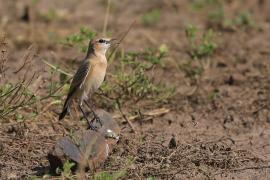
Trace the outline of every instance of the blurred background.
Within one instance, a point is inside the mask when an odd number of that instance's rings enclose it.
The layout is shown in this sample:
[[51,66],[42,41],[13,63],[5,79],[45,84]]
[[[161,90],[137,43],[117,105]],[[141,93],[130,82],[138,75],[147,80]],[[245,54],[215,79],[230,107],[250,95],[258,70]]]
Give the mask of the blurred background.
[[[104,37],[124,38],[119,47],[114,52],[115,46],[108,54],[109,65],[106,80],[94,98],[95,106],[111,113],[122,129],[121,139],[111,156],[95,173],[89,172],[89,177],[97,178],[105,176],[111,178],[156,179],[154,178],[169,179],[189,178],[193,179],[212,178],[263,179],[270,174],[269,167],[270,149],[269,142],[270,130],[269,102],[270,76],[270,2],[265,0],[241,0],[237,1],[227,0],[150,0],[146,1],[116,0],[13,0],[7,1],[1,0],[0,13],[0,125],[0,175],[3,179],[52,176],[47,170],[48,163],[46,156],[56,139],[86,126],[85,120],[80,120],[80,114],[73,108],[69,117],[61,125],[57,119],[69,87],[70,79],[84,56],[89,40],[95,37]],[[77,175],[65,174],[61,176],[73,178]],[[174,140],[177,145],[168,145]]]

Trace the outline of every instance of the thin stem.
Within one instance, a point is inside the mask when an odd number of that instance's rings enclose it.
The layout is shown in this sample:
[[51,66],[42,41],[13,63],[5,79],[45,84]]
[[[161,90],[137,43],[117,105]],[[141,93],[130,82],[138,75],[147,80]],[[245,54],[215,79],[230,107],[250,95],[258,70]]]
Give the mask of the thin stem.
[[105,17],[103,27],[103,36],[106,36],[107,32],[108,19],[109,19],[110,8],[111,0],[107,0],[107,5]]

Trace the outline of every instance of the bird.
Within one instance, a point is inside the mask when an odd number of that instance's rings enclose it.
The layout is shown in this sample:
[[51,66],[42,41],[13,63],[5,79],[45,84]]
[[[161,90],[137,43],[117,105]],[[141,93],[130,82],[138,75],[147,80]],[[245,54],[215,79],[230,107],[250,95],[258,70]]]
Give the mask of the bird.
[[[93,120],[97,120],[102,127],[102,124],[99,118],[90,105],[88,101],[91,97],[99,88],[102,84],[105,78],[107,68],[107,64],[106,53],[116,39],[102,38],[90,40],[85,58],[82,61],[78,69],[73,77],[61,114],[59,116],[59,120],[62,120],[69,111],[71,105],[73,101],[78,101],[78,108],[81,112],[88,123],[88,128],[93,130],[97,129],[93,126]],[[91,121],[89,119],[83,108],[83,103],[85,103],[92,112],[94,117]]]

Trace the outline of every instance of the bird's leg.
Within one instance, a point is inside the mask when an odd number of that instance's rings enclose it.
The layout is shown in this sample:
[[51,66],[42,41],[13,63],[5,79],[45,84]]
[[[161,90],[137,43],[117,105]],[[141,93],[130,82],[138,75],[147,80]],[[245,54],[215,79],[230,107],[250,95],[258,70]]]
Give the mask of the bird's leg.
[[86,114],[82,108],[80,104],[79,107],[79,108],[83,115],[86,120],[87,120],[88,124],[88,128],[92,130],[95,130],[96,132],[96,129],[93,125],[92,123],[88,118]]
[[92,112],[94,117],[91,122],[95,119],[96,120],[98,121],[101,126],[103,125],[100,118],[98,116],[94,111],[92,107],[90,105],[85,99],[84,101],[85,103],[89,108]]

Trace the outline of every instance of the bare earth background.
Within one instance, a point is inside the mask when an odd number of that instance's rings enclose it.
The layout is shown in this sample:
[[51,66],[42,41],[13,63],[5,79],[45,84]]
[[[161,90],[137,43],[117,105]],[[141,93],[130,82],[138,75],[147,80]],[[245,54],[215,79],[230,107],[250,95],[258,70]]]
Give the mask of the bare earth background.
[[[270,75],[270,2],[265,0],[223,1],[226,18],[233,18],[238,12],[249,11],[255,26],[251,28],[238,27],[227,30],[220,28],[214,29],[216,36],[215,40],[218,47],[210,57],[210,63],[200,79],[199,90],[193,93],[195,88],[178,66],[191,58],[187,53],[189,46],[185,34],[185,27],[189,24],[196,25],[201,32],[209,27],[207,14],[211,7],[195,10],[191,8],[194,1],[130,0],[117,1],[112,0],[107,30],[108,36],[116,36],[126,31],[130,24],[137,19],[135,24],[120,46],[125,52],[134,51],[141,51],[148,47],[159,48],[161,44],[165,44],[168,48],[167,56],[162,60],[163,66],[155,68],[148,74],[156,81],[175,88],[174,95],[161,103],[150,105],[142,100],[138,104],[128,103],[123,107],[123,112],[128,116],[132,115],[139,110],[144,113],[159,108],[171,110],[162,115],[131,120],[137,134],[131,132],[129,125],[122,118],[118,109],[111,109],[101,106],[119,118],[115,118],[122,129],[121,138],[114,151],[102,166],[94,172],[89,172],[89,176],[104,171],[112,173],[120,171],[125,173],[120,178],[143,179],[150,178],[167,179],[270,179],[270,113],[269,109]],[[78,32],[81,26],[87,27],[96,32],[102,32],[106,9],[106,1],[72,0],[59,1],[37,0],[36,2],[28,0],[12,1],[0,0],[0,32],[5,34],[6,40],[6,50],[8,54],[7,69],[5,76],[1,81],[1,85],[7,82],[15,82],[21,79],[20,73],[13,74],[23,63],[23,57],[30,45],[34,42],[38,50],[33,59],[34,63],[28,71],[38,71],[38,75],[34,80],[31,88],[38,89],[40,94],[44,93],[49,81],[49,68],[41,60],[45,59],[52,64],[56,64],[66,71],[73,73],[78,65],[79,60],[85,55],[76,48],[63,46],[60,42],[66,36]],[[85,121],[79,121],[76,116],[59,123],[56,115],[61,111],[61,104],[50,104],[53,101],[49,99],[32,107],[24,109],[23,113],[32,113],[33,107],[38,114],[34,119],[28,116],[22,120],[13,116],[0,120],[0,179],[20,178],[27,178],[35,175],[42,176],[47,173],[48,162],[46,156],[56,140],[74,129],[85,128]],[[147,27],[141,20],[141,16],[154,9],[158,9],[160,13],[159,21]],[[25,6],[29,7],[30,21],[21,20]],[[115,70],[114,65],[118,63],[116,58],[108,69],[109,74],[114,74]],[[176,140],[176,147],[168,148],[169,141],[174,135]]]

